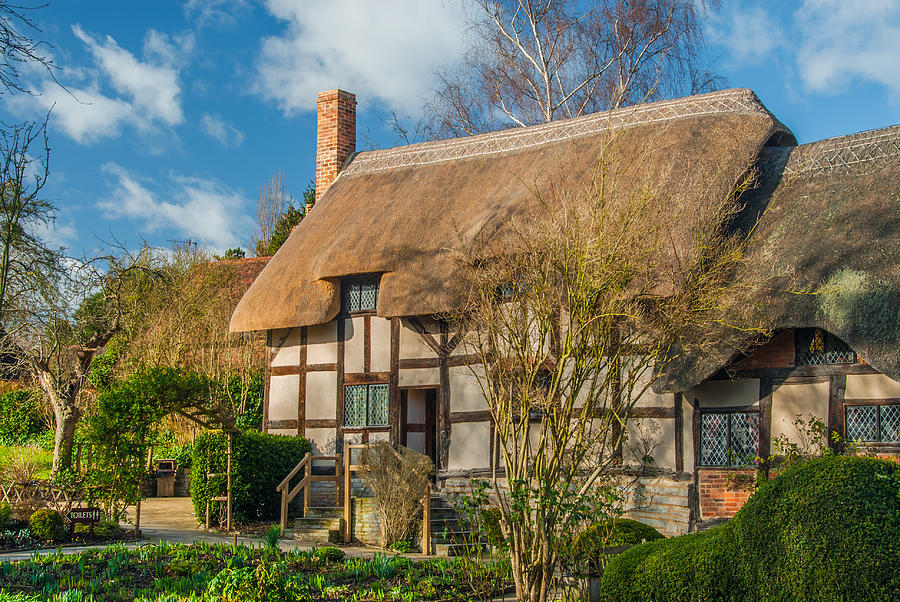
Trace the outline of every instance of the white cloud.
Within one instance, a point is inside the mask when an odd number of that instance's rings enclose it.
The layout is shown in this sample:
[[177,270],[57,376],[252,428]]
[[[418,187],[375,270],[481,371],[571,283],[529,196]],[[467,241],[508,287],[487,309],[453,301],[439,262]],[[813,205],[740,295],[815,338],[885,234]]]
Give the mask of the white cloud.
[[467,48],[465,29],[465,8],[460,2],[424,2],[420,0],[384,0],[380,2],[360,2],[356,0],[335,0],[312,7],[302,0],[267,0],[265,4],[270,13],[288,24],[284,35],[264,38],[258,64],[262,95],[276,101],[286,113],[315,109],[316,93],[339,87],[355,92],[362,103],[379,102],[401,111],[414,112],[420,108],[422,98],[430,87],[434,68],[457,61]]
[[720,10],[706,10],[706,32],[710,43],[727,48],[729,52],[727,59],[732,62],[751,64],[758,63],[770,57],[775,49],[783,44],[784,35],[777,21],[766,7],[758,5],[747,6],[739,2],[730,2],[723,5]]
[[241,145],[244,139],[243,133],[231,124],[223,120],[221,117],[208,114],[203,114],[201,118],[200,124],[203,131],[221,143],[224,147],[237,147]]
[[209,26],[230,27],[237,24],[239,15],[249,7],[249,2],[245,0],[186,0],[184,7],[184,11],[187,17],[194,19],[202,27]]
[[219,250],[242,245],[242,233],[247,232],[252,228],[252,220],[243,210],[251,202],[239,193],[215,180],[175,175],[171,177],[170,187],[163,196],[153,192],[148,184],[124,168],[114,163],[107,163],[103,169],[113,179],[111,196],[97,204],[108,219],[126,219],[143,222],[143,227],[152,232],[167,229],[172,229],[201,243]]
[[[176,69],[171,62],[173,51],[171,45],[156,32],[151,29],[148,35],[150,52],[156,55],[154,62],[143,62],[137,59],[128,51],[120,47],[112,37],[106,36],[103,40],[99,40],[87,33],[77,24],[72,27],[75,35],[88,47],[101,71],[109,80],[115,90],[130,99],[131,104],[151,121],[159,120],[168,125],[176,125],[182,122],[184,117],[181,109],[179,84]],[[158,52],[162,52],[168,56],[160,57]],[[160,58],[166,59],[159,63]]]
[[847,86],[855,79],[881,84],[889,90],[895,102],[900,98],[900,4],[892,0],[870,0],[866,2],[848,2],[840,0],[806,0],[794,15],[798,34],[801,40],[797,54],[799,73],[805,85],[811,90],[826,91]]

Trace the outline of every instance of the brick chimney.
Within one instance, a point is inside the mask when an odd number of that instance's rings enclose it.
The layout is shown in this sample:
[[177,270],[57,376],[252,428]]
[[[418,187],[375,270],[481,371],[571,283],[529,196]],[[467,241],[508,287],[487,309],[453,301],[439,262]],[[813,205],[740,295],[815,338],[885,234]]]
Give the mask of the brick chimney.
[[316,201],[320,198],[337,176],[344,162],[356,151],[356,98],[354,94],[338,89],[320,93],[317,98],[318,109],[316,171]]

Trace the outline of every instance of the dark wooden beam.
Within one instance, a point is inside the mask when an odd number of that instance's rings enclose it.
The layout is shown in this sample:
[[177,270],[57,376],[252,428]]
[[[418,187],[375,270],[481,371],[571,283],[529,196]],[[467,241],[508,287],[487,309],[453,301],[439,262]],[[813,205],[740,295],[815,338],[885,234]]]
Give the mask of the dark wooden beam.
[[306,371],[308,338],[307,327],[303,326],[300,330],[299,370],[299,377],[298,406],[297,410],[298,432],[298,436],[305,436],[306,398]]
[[475,411],[468,411],[450,412],[450,422],[453,423],[480,422],[491,420],[491,412],[488,410],[479,410]]
[[772,403],[774,387],[774,382],[772,378],[764,375],[760,380],[759,403],[760,416],[759,421],[759,456],[765,460],[771,455],[772,412]]
[[371,372],[371,315],[365,315],[364,320],[364,372]]
[[345,373],[343,376],[343,384],[346,385],[369,384],[389,384],[391,373],[389,372],[369,372],[367,373]]
[[285,420],[271,420],[267,421],[267,427],[271,429],[297,429],[299,424],[297,420],[291,419]]
[[[407,318],[407,320],[414,331],[418,333],[425,343],[439,356],[441,356],[445,347],[438,342],[424,327],[416,317]],[[446,329],[446,324],[442,322],[442,330]],[[443,341],[446,337],[442,337]]]
[[300,374],[300,370],[299,366],[295,365],[286,365],[282,366],[271,366],[270,371],[270,376],[278,376],[295,375]]
[[[835,374],[831,376],[829,387],[829,401],[827,422],[828,438],[828,445],[838,452],[842,451],[842,446],[839,442],[845,436],[844,419],[844,412],[843,407],[845,398],[846,386],[846,374]],[[838,436],[837,440],[834,435]]]
[[343,425],[345,421],[344,375],[345,357],[345,320],[339,317],[337,320],[337,380],[336,403],[336,413],[335,417],[336,423],[335,448],[337,453],[341,453],[344,447],[343,434]]
[[263,413],[261,429],[264,433],[268,431],[267,426],[269,409],[270,383],[271,378],[270,369],[272,354],[271,350],[272,336],[272,330],[266,331],[266,346],[265,359],[264,363],[265,371],[264,397],[263,404]]
[[634,418],[662,418],[671,419],[676,417],[676,413],[674,407],[632,407],[628,413],[629,417]]
[[[449,452],[451,432],[450,409],[450,379],[448,359],[445,354],[441,354],[441,362],[439,368],[440,384],[437,413],[438,423],[438,464],[435,468],[442,468],[449,465]],[[440,349],[445,349],[448,341],[447,324],[441,321]]]
[[400,443],[401,424],[400,409],[400,399],[398,387],[399,381],[400,330],[400,318],[391,318],[390,323],[390,364],[388,376],[389,390],[389,423],[391,427],[390,440],[394,445]]
[[308,364],[306,367],[306,372],[318,372],[337,371],[337,363],[320,363],[318,364]]
[[308,419],[304,422],[306,423],[306,428],[336,428],[337,424],[336,420],[332,419]]

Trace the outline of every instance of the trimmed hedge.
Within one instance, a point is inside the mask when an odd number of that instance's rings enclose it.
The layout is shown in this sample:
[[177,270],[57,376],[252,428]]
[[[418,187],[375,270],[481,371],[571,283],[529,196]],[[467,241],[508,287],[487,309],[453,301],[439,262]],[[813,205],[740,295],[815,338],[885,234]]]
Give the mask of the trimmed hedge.
[[[232,514],[234,523],[242,523],[253,520],[277,520],[280,510],[280,498],[275,488],[312,447],[306,438],[265,434],[257,432],[242,432],[234,435],[232,465]],[[220,433],[203,433],[194,440],[190,492],[196,516],[202,521],[205,516],[207,499],[225,494],[227,438]],[[215,473],[219,476],[206,480],[206,473]]]
[[46,508],[35,511],[29,518],[29,532],[33,538],[46,542],[59,542],[64,540],[66,533],[62,517],[57,511]]
[[571,554],[576,566],[592,575],[599,575],[611,555],[606,549],[611,547],[632,546],[660,539],[664,539],[664,535],[652,527],[636,520],[623,518],[614,518],[605,520],[592,525],[579,534],[574,542]]
[[793,468],[762,485],[731,521],[708,531],[636,546],[610,561],[604,573],[601,588],[602,600],[877,600],[900,599],[900,464],[883,460],[834,456],[812,460]]

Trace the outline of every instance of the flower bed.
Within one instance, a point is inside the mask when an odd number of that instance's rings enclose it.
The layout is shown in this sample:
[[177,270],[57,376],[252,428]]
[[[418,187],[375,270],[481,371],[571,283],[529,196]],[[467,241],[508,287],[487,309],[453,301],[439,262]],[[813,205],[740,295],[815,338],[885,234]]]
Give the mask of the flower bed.
[[373,559],[344,559],[341,550],[330,548],[306,551],[284,552],[269,548],[202,544],[161,544],[142,546],[134,551],[118,545],[67,556],[60,554],[0,565],[0,599],[14,601],[53,599],[58,593],[67,592],[65,600],[201,600],[226,599],[247,601],[264,600],[455,600],[488,599],[509,589],[511,577],[507,563],[483,564],[474,569],[470,564],[443,559],[414,562],[401,557],[376,554]]

